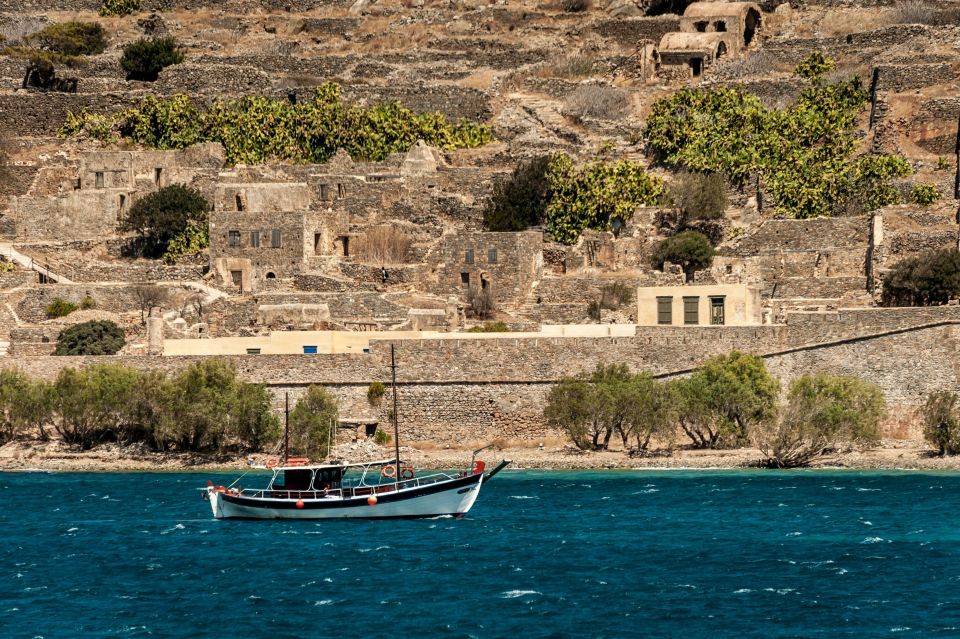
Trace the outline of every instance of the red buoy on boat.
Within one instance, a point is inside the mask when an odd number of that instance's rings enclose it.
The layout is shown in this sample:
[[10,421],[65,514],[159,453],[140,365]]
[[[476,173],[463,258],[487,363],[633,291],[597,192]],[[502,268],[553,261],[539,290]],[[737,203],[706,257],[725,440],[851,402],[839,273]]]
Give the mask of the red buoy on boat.
[[368,505],[373,506],[377,505],[377,497],[374,495],[370,495],[367,500]]
[[304,503],[302,499],[298,499],[298,500],[296,503],[296,507],[299,509],[303,509],[304,507]]

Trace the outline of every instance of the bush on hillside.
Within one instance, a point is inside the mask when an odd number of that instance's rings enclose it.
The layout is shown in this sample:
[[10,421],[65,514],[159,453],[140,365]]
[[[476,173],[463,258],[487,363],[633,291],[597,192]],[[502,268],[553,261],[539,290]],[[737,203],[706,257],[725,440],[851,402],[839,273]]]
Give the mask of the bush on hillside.
[[796,71],[807,83],[794,103],[782,109],[770,109],[742,87],[689,88],[653,103],[643,134],[664,163],[690,171],[721,174],[738,188],[761,181],[772,196],[779,213],[798,218],[866,212],[901,200],[891,181],[910,174],[910,165],[903,157],[857,153],[859,141],[856,131],[857,120],[869,97],[859,77],[831,83],[822,78],[834,63],[817,52],[797,66]]
[[653,267],[662,270],[666,261],[682,267],[688,282],[693,281],[694,273],[710,265],[712,261],[715,251],[708,238],[702,233],[695,231],[685,231],[666,239],[657,244],[652,252],[651,263]]
[[488,318],[495,309],[495,302],[489,286],[485,287],[472,286],[468,289],[467,296],[467,303],[473,316],[482,319]]
[[46,308],[46,314],[48,318],[55,318],[64,317],[77,310],[79,306],[62,298],[56,296]]
[[101,16],[123,16],[132,14],[140,10],[141,6],[141,0],[102,0],[101,7],[99,12]]
[[192,224],[207,225],[207,217],[210,205],[204,197],[196,190],[183,185],[171,185],[149,194],[136,201],[120,224],[120,230],[137,232],[142,240],[138,252],[147,257],[159,257],[166,252],[171,241],[177,236],[185,232]]
[[681,227],[700,220],[715,220],[723,217],[728,202],[727,195],[727,185],[722,176],[714,173],[703,173],[681,172],[669,186],[669,195],[672,202],[681,212]]
[[917,184],[911,192],[911,201],[917,205],[926,206],[930,205],[938,201],[941,196],[935,184]]
[[493,333],[508,332],[509,330],[508,325],[501,321],[496,321],[494,322],[485,322],[481,325],[472,327],[466,332],[473,333]]
[[123,331],[114,322],[107,320],[93,320],[69,327],[60,333],[54,355],[63,356],[98,355],[114,355],[126,344]]
[[492,194],[486,205],[484,212],[484,224],[489,231],[523,231],[529,227],[543,224],[551,195],[547,174],[552,156],[541,156],[529,160],[521,161],[508,176],[502,176],[495,181]]
[[52,24],[24,39],[27,45],[66,56],[79,56],[100,54],[106,49],[107,41],[105,30],[99,23],[71,21],[63,23]]
[[580,86],[565,98],[562,113],[570,118],[575,122],[581,122],[585,117],[608,120],[621,120],[628,114],[630,106],[630,92],[624,89],[605,85],[588,84]]
[[945,391],[930,393],[922,410],[925,440],[936,448],[940,456],[960,454],[960,397],[957,393]]
[[45,428],[52,410],[52,398],[45,383],[32,380],[18,371],[3,368],[0,372],[0,444],[4,444],[18,437],[35,433],[45,440],[47,436]]
[[960,252],[956,249],[944,249],[927,252],[918,256],[905,259],[895,265],[885,277],[883,283],[883,303],[887,306],[925,306],[946,304],[949,300],[960,298]]
[[128,45],[124,48],[120,63],[121,67],[126,71],[128,80],[156,81],[160,72],[166,67],[181,63],[184,58],[183,53],[179,50],[175,38],[169,36],[157,38],[144,38]]
[[758,447],[767,457],[763,464],[772,468],[792,468],[808,466],[814,461],[838,450],[861,449],[879,442],[879,424],[886,411],[883,392],[875,385],[850,376],[836,376],[825,373],[811,374],[807,373],[791,383],[787,397],[787,403],[779,419],[762,422],[755,428],[754,435]]
[[370,406],[377,407],[380,405],[385,394],[385,385],[381,382],[375,381],[368,384],[367,395],[367,400]]
[[465,119],[452,124],[439,112],[417,114],[395,102],[364,107],[342,103],[340,85],[327,83],[315,89],[313,99],[292,103],[288,100],[257,96],[215,101],[207,106],[197,107],[183,93],[167,98],[145,97],[138,106],[109,115],[81,111],[79,115],[69,114],[59,132],[61,136],[86,136],[104,141],[122,138],[156,149],[181,149],[202,142],[217,142],[223,145],[227,163],[261,164],[273,161],[304,163],[324,163],[343,148],[354,160],[379,161],[394,153],[404,153],[419,141],[446,150],[478,147],[490,141],[493,137],[488,127]]

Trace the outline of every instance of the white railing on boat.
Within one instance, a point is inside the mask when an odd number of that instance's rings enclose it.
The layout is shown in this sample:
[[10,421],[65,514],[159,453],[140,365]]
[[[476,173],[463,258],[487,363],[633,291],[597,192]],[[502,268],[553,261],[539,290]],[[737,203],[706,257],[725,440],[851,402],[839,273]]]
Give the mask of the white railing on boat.
[[467,476],[468,472],[458,475],[444,473],[438,473],[430,475],[419,476],[388,483],[374,484],[365,484],[320,490],[251,489],[241,489],[237,494],[246,497],[266,499],[309,499],[366,497],[395,492],[401,490],[426,486]]

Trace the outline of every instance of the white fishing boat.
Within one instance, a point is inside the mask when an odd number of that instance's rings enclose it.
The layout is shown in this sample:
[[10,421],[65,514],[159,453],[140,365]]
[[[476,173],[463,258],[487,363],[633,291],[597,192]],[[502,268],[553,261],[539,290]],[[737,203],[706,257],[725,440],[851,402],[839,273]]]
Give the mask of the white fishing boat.
[[308,458],[289,457],[289,428],[285,431],[283,456],[266,460],[260,467],[273,473],[265,487],[252,489],[237,486],[239,479],[230,486],[215,485],[209,480],[202,496],[208,500],[215,518],[257,519],[416,518],[443,516],[463,517],[475,503],[483,484],[509,464],[510,460],[503,460],[493,469],[485,472],[485,462],[476,458],[488,446],[474,451],[469,466],[459,471],[419,473],[401,461],[397,420],[396,376],[391,347],[391,362],[393,369],[393,401],[395,456],[391,459],[354,463],[311,463]]
[[449,515],[458,518],[464,516],[475,503],[483,484],[508,464],[507,460],[502,461],[492,470],[486,473],[484,461],[476,460],[474,455],[470,468],[457,472],[433,472],[418,474],[411,467],[398,464],[395,459],[360,463],[328,464],[313,464],[297,457],[278,463],[267,486],[255,489],[208,485],[205,491],[215,518],[267,519],[390,518],[417,518]]

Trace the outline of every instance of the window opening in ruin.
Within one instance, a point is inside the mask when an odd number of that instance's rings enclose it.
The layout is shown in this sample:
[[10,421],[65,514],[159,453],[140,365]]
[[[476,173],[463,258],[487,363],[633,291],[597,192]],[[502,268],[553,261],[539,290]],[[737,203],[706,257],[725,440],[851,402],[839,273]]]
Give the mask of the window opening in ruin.
[[726,265],[726,274],[732,274],[733,272],[733,267],[731,264],[727,264],[729,265]]
[[95,188],[104,188],[104,172],[95,172]]
[[228,247],[240,247],[240,230],[230,230],[228,233]]
[[314,254],[320,254],[321,250],[322,234],[320,233],[314,233]]
[[244,209],[242,197],[239,193],[235,195],[235,206],[237,212],[242,212]]
[[715,56],[715,59],[719,59],[724,56],[725,56],[727,52],[727,48],[725,43],[721,42],[718,45]]
[[744,46],[749,46],[753,39],[756,32],[761,26],[761,17],[759,13],[756,9],[750,8],[747,12],[744,22],[743,36],[744,40]]
[[684,325],[695,325],[699,324],[699,297],[694,296],[690,297],[683,297],[684,313]]
[[339,236],[337,239],[337,244],[339,247],[340,254],[344,257],[349,257],[350,253],[349,248],[349,236]]
[[695,23],[695,27],[697,32],[706,32],[707,27],[709,22],[705,21],[698,21],[696,22]]
[[727,30],[725,21],[720,20],[722,21],[717,21],[715,24],[715,31],[718,32],[726,32]]
[[81,186],[81,180],[80,178],[76,178],[73,183],[73,186],[74,190],[80,190]]
[[466,250],[464,260],[466,264],[474,264],[474,251],[472,248]]
[[118,220],[118,221],[124,217],[125,217],[126,197],[123,193],[119,195]]
[[710,321],[711,325],[725,325],[725,298],[721,296],[710,298],[711,310]]
[[488,250],[488,262],[492,264],[497,263],[497,248],[492,248]]
[[246,350],[246,354],[251,355],[257,355],[261,354],[261,349],[259,348],[247,348]]
[[250,246],[253,248],[260,248],[260,231],[250,231]]
[[482,290],[486,290],[489,288],[490,284],[489,280],[485,277],[486,276],[481,275],[481,288]]
[[366,437],[375,437],[378,425],[377,423],[368,423],[364,425],[364,432]]
[[657,297],[657,323],[660,325],[672,325],[672,297]]
[[154,169],[154,181],[155,185],[159,187],[161,183],[162,168],[158,167]]
[[320,199],[324,201],[328,201],[330,199],[329,194],[329,184],[320,184]]
[[271,248],[281,248],[281,231],[275,229],[271,231]]
[[273,272],[267,272],[265,275],[265,279],[276,279],[276,274]]
[[461,282],[461,287],[465,289],[469,289],[470,283],[470,274],[467,272],[463,272],[460,274]]
[[345,188],[343,184],[341,183],[337,183],[338,198],[344,198],[346,193],[345,192]]
[[235,286],[242,286],[242,271],[235,270],[230,272],[232,281]]
[[689,62],[693,77],[698,77],[702,74],[703,62],[702,58],[692,58]]

